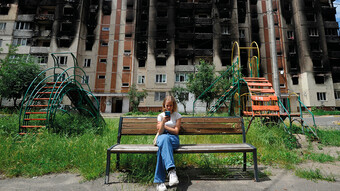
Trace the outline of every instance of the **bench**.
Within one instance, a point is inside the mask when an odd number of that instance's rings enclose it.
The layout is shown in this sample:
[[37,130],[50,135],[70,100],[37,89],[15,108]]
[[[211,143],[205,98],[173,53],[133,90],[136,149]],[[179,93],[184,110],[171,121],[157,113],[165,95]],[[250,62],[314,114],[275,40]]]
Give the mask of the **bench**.
[[[215,144],[180,144],[179,148],[174,150],[174,153],[180,154],[181,153],[222,153],[239,152],[243,153],[243,171],[246,171],[246,152],[253,152],[254,172],[255,181],[258,182],[257,150],[253,145],[246,143],[246,138],[243,120],[241,117],[183,117],[181,121],[180,136],[187,135],[217,135],[242,134],[243,139],[243,143],[235,144],[231,143]],[[157,124],[157,117],[121,117],[120,120],[117,140],[117,144],[114,145],[107,149],[107,156],[106,173],[105,184],[109,184],[109,179],[111,155],[112,153],[116,153],[116,167],[119,168],[119,164],[120,154],[125,153],[133,153],[156,154],[158,150],[158,147],[151,144],[121,144],[120,141],[122,136],[135,135],[155,135],[157,130],[156,126]]]

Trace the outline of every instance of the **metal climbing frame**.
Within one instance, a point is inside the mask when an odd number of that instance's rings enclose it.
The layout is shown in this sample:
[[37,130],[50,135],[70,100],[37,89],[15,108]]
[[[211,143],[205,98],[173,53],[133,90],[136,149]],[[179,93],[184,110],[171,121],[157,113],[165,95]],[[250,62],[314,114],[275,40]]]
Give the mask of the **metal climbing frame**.
[[[228,109],[229,115],[251,117],[248,126],[247,131],[248,131],[254,118],[259,117],[271,121],[276,121],[281,120],[287,132],[289,132],[287,125],[284,123],[284,119],[288,117],[291,128],[291,126],[296,117],[300,119],[302,129],[306,127],[317,137],[314,116],[310,110],[302,103],[299,96],[297,100],[299,104],[300,113],[296,114],[292,113],[285,108],[283,104],[276,95],[271,83],[265,78],[259,76],[259,72],[260,64],[259,65],[260,55],[259,48],[256,42],[251,43],[250,47],[240,47],[238,43],[234,42],[232,50],[231,60],[232,66],[210,85],[193,103],[193,115],[195,111],[195,102],[199,99],[217,83],[222,77],[226,77],[229,71],[231,71],[232,84],[229,89],[227,89],[209,110],[212,116],[225,102],[230,101]],[[240,71],[241,70],[240,53],[241,49],[248,50],[248,56],[247,65],[249,68],[250,77],[242,77]],[[312,129],[305,123],[302,116],[302,106],[312,115],[314,124]],[[284,112],[280,112],[280,106],[283,108]],[[233,52],[237,49],[237,53]],[[254,56],[254,49],[256,55]],[[234,59],[235,54],[236,58]],[[289,103],[288,99],[287,103]]]
[[[95,124],[100,125],[105,123],[99,111],[99,103],[95,96],[91,92],[91,90],[85,78],[86,74],[84,70],[78,66],[77,58],[72,53],[67,52],[63,53],[52,53],[51,55],[54,61],[54,66],[43,71],[32,81],[24,96],[19,115],[19,134],[22,135],[29,133],[33,134],[38,133],[40,128],[51,128],[55,119],[57,111],[69,112],[62,108],[62,102],[66,96],[69,99],[74,110],[77,110],[81,115],[90,117],[94,119]],[[67,59],[70,55],[73,60],[73,66],[67,68],[66,66],[60,65],[60,58],[56,57],[56,54],[61,55],[66,55],[63,59]],[[88,90],[84,89],[83,86],[84,84]]]

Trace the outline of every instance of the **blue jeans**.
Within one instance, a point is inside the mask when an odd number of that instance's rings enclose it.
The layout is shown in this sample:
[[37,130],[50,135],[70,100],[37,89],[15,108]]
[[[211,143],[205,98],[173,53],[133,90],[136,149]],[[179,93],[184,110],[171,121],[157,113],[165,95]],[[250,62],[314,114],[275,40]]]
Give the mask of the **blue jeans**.
[[165,182],[166,174],[166,170],[175,166],[173,154],[173,150],[178,148],[179,146],[179,139],[178,135],[173,135],[168,133],[164,133],[164,134],[159,135],[157,139],[157,145],[159,148],[157,154],[157,161],[154,180],[154,183],[163,183]]

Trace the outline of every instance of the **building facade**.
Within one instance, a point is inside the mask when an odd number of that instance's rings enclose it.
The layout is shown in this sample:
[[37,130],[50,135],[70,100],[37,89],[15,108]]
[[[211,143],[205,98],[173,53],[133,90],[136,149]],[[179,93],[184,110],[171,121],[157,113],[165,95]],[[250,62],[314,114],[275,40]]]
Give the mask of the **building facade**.
[[[129,112],[129,100],[127,92],[133,83],[139,90],[146,89],[149,95],[140,103],[140,110],[147,111],[151,110],[158,111],[164,98],[174,86],[185,86],[189,74],[195,72],[195,66],[202,58],[214,64],[216,71],[222,71],[231,65],[232,46],[234,41],[238,41],[241,47],[248,47],[254,40],[259,45],[261,62],[260,74],[272,81],[272,73],[269,40],[268,15],[273,13],[280,86],[282,97],[286,97],[295,91],[300,97],[307,107],[340,107],[340,41],[338,27],[335,17],[336,11],[332,0],[273,0],[273,12],[268,12],[265,0],[123,0],[46,0],[42,1],[32,0],[3,0],[0,4],[0,45],[3,50],[0,57],[4,57],[8,51],[6,44],[20,45],[18,54],[30,54],[36,57],[43,68],[53,67],[55,63],[49,53],[56,53],[60,67],[73,67],[72,58],[64,52],[75,54],[79,65],[87,74],[82,77],[82,82],[87,82],[94,95],[99,98],[102,112]],[[247,63],[248,51],[241,50],[242,73],[247,77],[250,70]],[[187,109],[191,112],[194,95],[188,94]],[[205,104],[198,103],[196,110],[205,111]]]

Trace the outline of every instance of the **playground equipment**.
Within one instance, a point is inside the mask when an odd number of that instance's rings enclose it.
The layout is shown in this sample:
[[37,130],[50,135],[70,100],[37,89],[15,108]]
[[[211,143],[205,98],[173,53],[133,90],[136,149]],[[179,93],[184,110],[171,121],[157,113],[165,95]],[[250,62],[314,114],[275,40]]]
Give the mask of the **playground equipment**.
[[[310,110],[302,103],[299,96],[293,92],[285,101],[289,104],[293,95],[297,96],[295,100],[299,103],[299,110],[297,113],[293,113],[289,106],[289,112],[285,107],[281,100],[276,95],[271,83],[265,77],[259,77],[259,63],[260,57],[259,48],[256,42],[251,43],[250,47],[240,47],[237,42],[234,41],[231,58],[231,66],[202,93],[193,103],[193,114],[195,111],[195,103],[219,81],[223,78],[229,78],[231,81],[231,85],[215,102],[208,112],[212,115],[220,109],[224,105],[229,103],[228,112],[230,116],[237,116],[250,117],[250,118],[247,130],[248,131],[253,120],[257,117],[261,118],[265,121],[283,122],[285,129],[289,132],[288,127],[284,122],[287,117],[289,121],[289,127],[291,127],[294,121],[300,122],[303,132],[305,128],[311,131],[318,139],[314,116]],[[241,66],[240,57],[240,50],[243,49],[248,50],[248,57],[247,64],[249,71],[250,77],[242,77],[240,73]],[[302,107],[312,115],[313,119],[313,125],[312,127],[306,124],[303,118]],[[256,55],[252,56],[252,50],[255,50]],[[238,52],[234,54],[234,49],[236,48]],[[237,56],[234,60],[234,55]],[[282,109],[280,112],[280,106]]]
[[[52,53],[51,55],[54,61],[54,67],[42,71],[32,82],[26,92],[21,106],[19,118],[19,134],[22,135],[29,133],[37,133],[40,128],[52,128],[57,111],[62,111],[64,114],[69,112],[63,108],[62,101],[69,99],[71,106],[74,111],[78,111],[81,115],[93,118],[93,122],[98,125],[102,124],[104,121],[99,111],[99,103],[95,96],[92,93],[85,78],[86,74],[82,68],[78,67],[77,58],[71,53]],[[71,56],[73,60],[73,66],[71,67],[60,66],[59,58],[55,56],[60,55],[67,59]],[[88,89],[87,91],[81,86],[86,85]],[[91,95],[92,99],[88,96]]]

